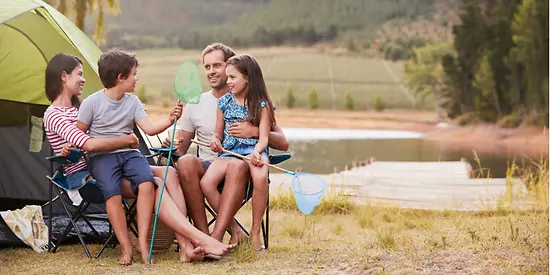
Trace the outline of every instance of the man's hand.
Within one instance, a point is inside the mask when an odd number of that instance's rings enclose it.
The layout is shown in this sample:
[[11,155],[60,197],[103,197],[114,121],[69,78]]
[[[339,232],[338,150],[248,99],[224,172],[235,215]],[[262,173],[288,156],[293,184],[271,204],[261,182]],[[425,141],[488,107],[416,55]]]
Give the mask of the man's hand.
[[180,118],[183,112],[183,105],[182,103],[178,103],[175,108],[174,108],[170,114],[170,118],[172,123],[174,122],[174,117],[176,117],[176,120]]
[[166,137],[164,141],[162,142],[161,147],[164,148],[168,148],[170,145],[171,141],[170,137]]
[[228,130],[228,134],[239,138],[258,138],[258,127],[255,127],[251,122],[247,121],[241,121],[243,122],[238,122],[231,124]]
[[139,140],[137,136],[133,133],[123,137],[127,142],[129,147],[133,148],[134,149],[138,149],[139,147]]
[[210,149],[214,152],[217,153],[221,152],[223,148],[221,143],[219,139],[218,138],[214,136],[211,140],[209,144]]
[[255,151],[250,155],[251,161],[251,162],[254,166],[261,167],[263,166],[261,155],[259,152]]
[[65,144],[60,153],[60,155],[65,157],[69,155],[72,148],[76,148],[76,146],[75,145],[71,143],[66,143],[68,144]]

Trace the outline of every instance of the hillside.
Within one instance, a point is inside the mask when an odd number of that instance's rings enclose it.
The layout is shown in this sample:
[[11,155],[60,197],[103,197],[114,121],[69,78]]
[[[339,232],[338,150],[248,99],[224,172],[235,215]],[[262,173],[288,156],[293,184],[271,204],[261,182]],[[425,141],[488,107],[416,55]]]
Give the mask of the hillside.
[[[447,22],[438,22],[434,21],[434,14],[438,14],[442,6],[452,6],[453,0],[275,0],[159,0],[155,1],[139,0],[120,0],[121,12],[118,16],[106,16],[108,43],[102,47],[118,46],[130,49],[157,48],[200,48],[213,41],[221,41],[238,47],[288,45],[309,45],[319,43],[331,43],[350,48],[355,40],[361,40],[360,48],[369,48],[380,34],[377,30],[381,28],[407,27],[415,22],[423,21],[434,22],[438,26],[448,26]],[[425,24],[418,27],[417,33],[424,32]]]

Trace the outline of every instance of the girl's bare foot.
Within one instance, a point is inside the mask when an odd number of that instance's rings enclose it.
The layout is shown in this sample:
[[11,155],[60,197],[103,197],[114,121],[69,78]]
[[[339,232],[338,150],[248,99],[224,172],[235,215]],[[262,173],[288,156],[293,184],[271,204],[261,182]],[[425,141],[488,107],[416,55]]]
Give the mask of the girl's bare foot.
[[253,226],[251,230],[250,235],[251,242],[253,249],[254,249],[259,252],[265,250],[265,246],[262,243],[260,235],[260,228],[259,226],[255,227]]
[[121,245],[121,255],[119,258],[119,264],[124,266],[131,265],[132,263],[132,248],[130,244],[128,247]]
[[247,238],[247,236],[243,230],[239,227],[235,228],[230,231],[232,232],[231,237],[229,241],[229,244],[240,244],[243,240]]
[[197,241],[196,245],[203,248],[205,254],[210,254],[218,256],[220,256],[224,255],[228,253],[234,248],[237,246],[234,244],[224,244],[211,237],[206,235]]
[[204,253],[204,249],[200,246],[193,248],[192,244],[188,244],[185,248],[180,249],[180,261],[183,263],[187,263],[195,261],[202,261],[204,258],[205,254]]

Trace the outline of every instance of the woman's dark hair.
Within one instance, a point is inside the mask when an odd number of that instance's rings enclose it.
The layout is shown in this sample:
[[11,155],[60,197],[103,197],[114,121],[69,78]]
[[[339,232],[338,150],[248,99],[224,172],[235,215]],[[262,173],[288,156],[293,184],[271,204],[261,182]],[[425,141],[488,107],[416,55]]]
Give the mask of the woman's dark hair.
[[264,101],[269,109],[269,114],[271,123],[271,127],[276,124],[273,105],[268,92],[266,86],[261,69],[255,58],[249,55],[237,55],[228,59],[227,64],[235,66],[240,73],[248,77],[248,92],[246,96],[245,103],[248,108],[248,120],[256,126],[259,126],[261,110],[261,101]]
[[[60,95],[62,91],[63,85],[61,77],[63,72],[67,74],[71,74],[76,67],[83,64],[81,59],[75,56],[68,54],[61,53],[54,56],[48,63],[45,72],[45,90],[47,98],[52,102]],[[72,105],[78,107],[80,102],[77,96],[73,96],[71,99]]]

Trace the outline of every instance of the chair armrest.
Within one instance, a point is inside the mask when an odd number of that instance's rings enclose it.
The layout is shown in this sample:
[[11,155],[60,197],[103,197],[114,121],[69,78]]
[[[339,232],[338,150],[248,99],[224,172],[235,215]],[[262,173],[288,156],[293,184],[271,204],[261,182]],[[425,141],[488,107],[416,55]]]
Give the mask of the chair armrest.
[[278,164],[283,162],[291,158],[291,154],[289,153],[282,153],[278,154],[273,154],[269,155],[269,158],[270,164]]
[[45,158],[48,160],[52,162],[57,163],[61,165],[64,165],[78,162],[83,155],[83,154],[80,150],[76,149],[70,149],[70,154],[67,156],[62,156],[58,155],[47,157]]
[[182,156],[176,152],[178,148],[173,146],[172,148],[154,147],[150,148],[151,151],[155,153],[154,154],[145,156],[147,158],[155,157],[156,156],[160,155],[164,157],[168,157],[170,151],[172,151],[171,156],[173,158],[177,159]]

